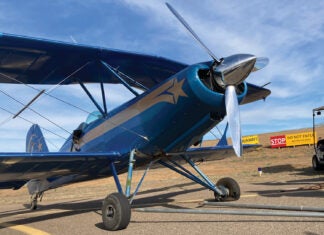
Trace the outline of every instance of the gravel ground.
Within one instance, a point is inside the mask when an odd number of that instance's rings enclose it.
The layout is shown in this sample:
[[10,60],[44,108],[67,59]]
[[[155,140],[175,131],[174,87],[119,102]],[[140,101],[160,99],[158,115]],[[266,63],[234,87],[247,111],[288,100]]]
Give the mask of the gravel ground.
[[[315,207],[324,208],[324,172],[314,172],[311,168],[311,158],[313,150],[310,146],[286,149],[262,149],[248,154],[242,160],[233,157],[218,161],[209,161],[199,164],[200,168],[216,182],[219,178],[229,176],[236,179],[240,183],[242,194],[241,199],[235,203],[245,203]],[[17,191],[7,190],[0,191],[0,234],[50,234],[107,234],[102,225],[100,208],[102,199],[108,194],[115,191],[114,181],[110,178],[74,184],[63,187],[47,192],[39,205],[39,209],[33,212],[26,210],[23,206],[29,199],[25,187]],[[119,234],[219,234],[324,234],[324,218],[311,218],[260,216],[188,214],[152,213],[144,213],[133,211],[131,221],[127,229],[114,233]],[[133,208],[143,207],[156,208],[203,208],[207,210],[240,210],[233,208],[217,208],[209,206],[200,207],[203,200],[213,200],[213,194],[209,191],[164,168],[157,168],[150,170],[144,183],[134,203]],[[133,187],[139,180],[144,170],[139,169],[134,172]],[[257,168],[262,167],[263,173],[260,177]],[[126,181],[125,175],[121,175],[121,183]]]

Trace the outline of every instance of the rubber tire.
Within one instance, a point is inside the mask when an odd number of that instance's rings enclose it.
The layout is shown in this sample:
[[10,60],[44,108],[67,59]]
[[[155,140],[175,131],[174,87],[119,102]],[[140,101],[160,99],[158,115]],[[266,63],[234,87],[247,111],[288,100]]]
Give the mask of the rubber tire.
[[322,167],[318,160],[316,156],[317,155],[313,155],[312,162],[312,166],[315,171],[318,171],[323,169],[323,165]]
[[131,208],[128,199],[122,194],[118,193],[114,193],[109,195],[103,200],[102,211],[102,219],[105,229],[112,231],[120,230],[125,229],[128,225],[130,221],[131,215]]
[[240,187],[238,183],[233,179],[229,177],[224,177],[226,178],[221,178],[216,184],[217,187],[221,186],[225,187],[228,191],[228,195],[224,197],[220,197],[217,193],[214,193],[215,199],[217,201],[234,201],[239,200],[240,196]]

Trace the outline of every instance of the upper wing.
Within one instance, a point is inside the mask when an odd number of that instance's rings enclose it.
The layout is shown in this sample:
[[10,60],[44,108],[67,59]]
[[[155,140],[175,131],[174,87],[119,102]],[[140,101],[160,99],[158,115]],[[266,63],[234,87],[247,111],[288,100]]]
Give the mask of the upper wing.
[[60,152],[56,153],[0,153],[0,188],[18,188],[25,184],[28,181],[32,179],[43,179],[52,177],[70,175],[74,174],[91,176],[93,177],[102,175],[108,171],[109,163],[118,159],[120,160],[120,155],[118,152],[98,153],[91,153],[69,152],[65,153]]
[[[109,49],[47,40],[0,33],[0,83],[50,84],[73,84],[78,79],[85,83],[96,83],[100,82],[109,83],[119,83],[119,80],[115,78],[113,74],[107,71],[100,62],[101,60],[122,72],[146,87],[150,88],[183,69],[188,65],[160,57]],[[248,82],[248,92],[241,104],[249,103],[266,97],[270,94],[270,90],[250,84]],[[137,84],[131,84],[134,86],[140,88]]]
[[74,77],[86,83],[91,82],[96,83],[100,82],[111,83],[120,83],[115,77],[103,67],[100,61],[103,61],[122,72],[146,87],[150,88],[176,73],[187,66],[184,64],[159,57],[115,50],[68,43],[31,38],[0,33],[0,83],[16,83],[39,84],[57,84],[74,73],[71,77],[63,81],[61,84],[70,84],[75,82]]

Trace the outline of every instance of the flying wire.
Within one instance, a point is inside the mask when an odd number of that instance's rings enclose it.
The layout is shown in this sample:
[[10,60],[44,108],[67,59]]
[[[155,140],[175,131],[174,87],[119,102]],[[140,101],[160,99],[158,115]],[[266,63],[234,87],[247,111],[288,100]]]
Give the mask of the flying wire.
[[[59,101],[64,103],[79,110],[84,112],[88,114],[90,114],[90,112],[75,105],[59,98],[52,95],[47,92],[44,92],[44,94]],[[7,78],[23,85],[27,86],[27,87],[39,92],[41,92],[41,89],[39,89],[28,84],[22,82],[16,79],[6,75],[0,72],[0,76],[1,75]]]
[[[66,104],[82,111],[88,114],[90,114],[90,112],[75,105],[59,98],[50,94],[50,92],[51,92],[61,85],[62,83],[85,67],[90,63],[92,63],[89,61],[83,65],[76,70],[72,73],[70,74],[53,87],[44,93],[46,95],[57,100],[62,102]],[[39,89],[26,83],[24,83],[21,81],[12,77],[7,75],[0,72],[0,75],[8,79],[26,86],[36,91],[41,92],[41,89]]]
[[[65,140],[66,140],[66,138],[46,128],[42,127],[39,127],[42,129],[56,136]],[[35,125],[36,124],[31,121],[27,119],[20,116],[17,117],[27,122],[33,124],[31,125]],[[59,147],[51,141],[48,139],[45,141],[50,144],[56,148],[57,149],[59,149]],[[2,107],[0,107],[0,109],[10,114],[14,115],[15,114],[6,109]],[[0,126],[4,124],[4,123],[9,121],[13,118],[10,117],[4,121],[0,123]],[[43,139],[45,140],[44,137],[43,135]]]
[[9,122],[9,121],[13,118],[9,116],[9,117],[1,122],[0,121],[0,126],[1,126]]
[[[56,135],[56,136],[61,138],[65,140],[66,140],[66,138],[46,128],[42,127],[40,127],[44,130],[51,133],[51,134]],[[33,125],[35,124],[35,123],[23,117],[19,116],[17,116],[21,119]],[[0,106],[0,109],[10,114],[14,115],[14,113],[10,111],[9,110],[4,108]],[[11,119],[11,117],[8,118]]]
[[[91,113],[79,107],[68,102],[58,98],[50,94],[48,94],[54,90],[67,79],[69,78],[78,72],[90,63],[91,62],[87,62],[75,71],[74,72],[70,74],[62,80],[48,91],[43,93],[50,97],[62,102],[73,107],[82,111],[88,114],[90,114]],[[7,75],[0,72],[0,75],[10,80],[12,80],[18,83],[19,83],[39,92],[42,92],[42,90],[28,84],[22,82],[12,77]],[[69,134],[71,134],[71,133],[62,127],[36,111],[28,107],[28,109],[32,111],[43,118],[51,123]],[[1,90],[0,91],[1,92],[15,101],[19,103],[24,106],[26,106],[24,104],[13,97],[11,96],[7,93]],[[0,123],[0,126],[8,122],[13,118],[10,117]],[[15,118],[18,115],[14,114],[13,114]],[[67,138],[62,137],[65,139]]]
[[57,84],[47,91],[46,93],[49,93],[56,89],[58,87],[65,81],[69,78],[71,77],[77,73],[89,64],[92,62],[89,61],[76,70],[69,75],[67,76]]
[[218,131],[221,137],[223,134],[219,129],[216,125],[216,128]]
[[[85,67],[92,62],[89,61],[70,74],[62,80],[52,88],[50,90],[43,93],[44,94],[68,105],[84,112],[91,115],[92,113],[75,105],[68,102],[50,94],[48,94],[58,87],[67,79],[74,75]],[[21,81],[12,77],[7,75],[0,72],[0,75],[13,81],[14,81],[39,92],[43,91],[42,90],[28,84],[24,83]],[[115,126],[121,128],[142,138],[147,141],[149,140],[148,137],[147,137],[127,128],[120,125],[115,124],[115,123],[108,119],[109,122],[111,123]],[[35,111],[30,108],[28,108],[51,123],[68,133],[72,134],[66,130],[50,120],[39,113]],[[15,99],[8,94],[6,94],[8,96],[13,99],[17,102],[23,105],[25,105],[23,103]],[[125,74],[119,71],[119,73],[120,73],[125,76],[133,82],[135,81]],[[7,122],[11,120],[10,116],[9,118],[0,123],[0,125]],[[143,90],[144,89],[148,89],[147,88],[142,85]],[[1,93],[6,93],[0,90]],[[138,85],[138,82],[135,83]]]
[[[64,128],[60,126],[43,115],[33,109],[29,107],[27,107],[28,109],[38,115],[54,125],[64,131],[68,133],[68,134],[72,134]],[[7,96],[16,102],[22,105],[23,106],[25,106],[25,104],[13,97],[9,94],[0,89],[0,92]],[[14,116],[16,116],[15,113]]]

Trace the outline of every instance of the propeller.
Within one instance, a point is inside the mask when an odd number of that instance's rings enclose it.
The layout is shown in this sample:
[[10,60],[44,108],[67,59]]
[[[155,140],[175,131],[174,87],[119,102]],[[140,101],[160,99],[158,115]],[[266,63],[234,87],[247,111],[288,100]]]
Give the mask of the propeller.
[[234,150],[237,156],[241,156],[242,154],[242,142],[240,120],[239,106],[235,89],[235,85],[230,85],[226,87],[225,94],[225,103],[230,132],[230,134],[232,138],[232,142]]
[[213,53],[202,41],[189,25],[184,19],[169,3],[165,3],[166,5],[169,9],[174,15],[182,24],[191,34],[198,42],[207,52],[213,59],[216,63],[216,64],[220,64],[221,62]]
[[265,67],[266,67],[269,62],[269,59],[265,57],[258,57],[255,64],[253,69],[252,72],[258,71],[259,70]]
[[168,2],[166,5],[173,14],[190,33],[194,38],[207,52],[214,61],[210,69],[211,74],[211,78],[215,80],[217,84],[225,88],[225,104],[228,122],[234,150],[237,156],[242,156],[242,141],[239,108],[238,100],[236,92],[236,86],[242,83],[252,71],[256,71],[266,66],[269,61],[267,58],[256,58],[255,56],[247,54],[240,54],[218,59],[208,47],[203,42],[184,19]]

